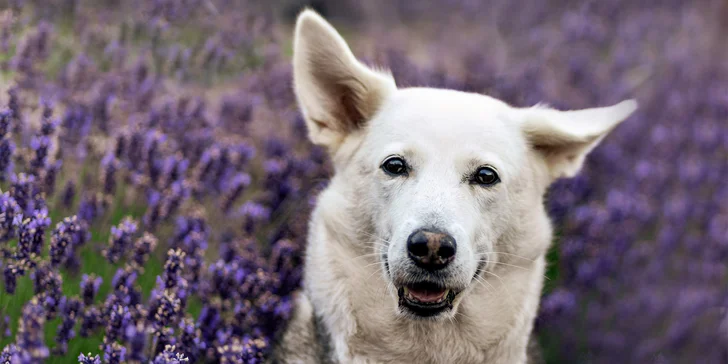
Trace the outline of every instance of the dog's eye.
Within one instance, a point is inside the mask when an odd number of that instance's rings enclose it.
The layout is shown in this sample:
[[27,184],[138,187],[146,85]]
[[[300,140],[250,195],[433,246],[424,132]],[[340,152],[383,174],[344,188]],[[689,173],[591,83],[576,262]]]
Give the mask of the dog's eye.
[[384,161],[381,167],[385,172],[393,176],[398,176],[407,174],[407,167],[405,161],[400,157],[390,157]]
[[479,168],[474,174],[472,179],[472,183],[476,183],[481,185],[488,186],[494,185],[500,181],[499,177],[496,171],[491,167],[485,166]]

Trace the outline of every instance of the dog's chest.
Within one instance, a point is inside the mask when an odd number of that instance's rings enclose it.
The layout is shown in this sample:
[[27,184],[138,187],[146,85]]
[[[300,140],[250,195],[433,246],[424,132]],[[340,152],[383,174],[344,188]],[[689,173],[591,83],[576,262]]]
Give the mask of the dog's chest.
[[476,336],[471,336],[469,330],[453,326],[445,325],[436,328],[430,327],[417,327],[420,325],[395,324],[377,329],[370,327],[366,323],[360,322],[360,331],[350,339],[350,351],[354,356],[359,355],[375,362],[390,363],[478,363],[489,361],[487,346]]

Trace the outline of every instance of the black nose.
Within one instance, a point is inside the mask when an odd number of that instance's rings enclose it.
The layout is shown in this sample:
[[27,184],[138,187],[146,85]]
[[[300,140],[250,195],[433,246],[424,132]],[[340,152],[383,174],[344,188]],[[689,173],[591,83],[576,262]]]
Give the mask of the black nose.
[[408,256],[420,267],[432,271],[444,268],[454,259],[456,252],[456,243],[453,237],[447,234],[441,232],[423,229],[419,229],[410,235],[407,242]]

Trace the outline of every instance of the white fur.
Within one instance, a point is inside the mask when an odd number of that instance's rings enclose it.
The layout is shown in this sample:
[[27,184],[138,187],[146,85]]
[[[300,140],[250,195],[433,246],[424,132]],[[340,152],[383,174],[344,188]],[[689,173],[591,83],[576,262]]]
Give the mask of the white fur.
[[[311,140],[329,148],[336,172],[329,186],[320,196],[312,216],[306,255],[303,304],[297,319],[300,323],[318,316],[331,340],[330,360],[340,363],[526,363],[526,348],[537,309],[544,276],[545,255],[552,238],[551,226],[543,205],[543,193],[555,178],[577,174],[587,153],[637,107],[633,100],[609,107],[565,112],[542,107],[519,109],[487,96],[441,89],[419,88],[397,89],[391,75],[369,69],[356,60],[343,39],[328,23],[312,11],[303,11],[296,26],[293,64],[296,95],[309,127]],[[450,288],[462,290],[450,311],[434,318],[424,319],[403,313],[399,308],[396,288],[410,282],[412,265],[406,254],[406,238],[417,229],[430,226],[451,234],[457,242],[457,253],[445,280]],[[502,181],[491,188],[468,183],[467,177],[484,164],[496,168]],[[380,170],[381,163],[390,155],[402,156],[412,168],[408,177],[392,177]],[[315,354],[294,351],[281,356],[285,362],[316,362]],[[302,344],[301,334],[292,329],[284,335],[283,348]],[[483,271],[475,276],[480,260],[486,260]]]

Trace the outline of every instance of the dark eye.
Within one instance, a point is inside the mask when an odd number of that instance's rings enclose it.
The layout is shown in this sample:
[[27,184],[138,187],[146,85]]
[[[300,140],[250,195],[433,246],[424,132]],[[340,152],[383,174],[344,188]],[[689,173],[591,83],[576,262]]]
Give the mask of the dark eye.
[[478,169],[473,176],[472,183],[475,183],[486,186],[494,185],[500,181],[499,177],[496,171],[491,167],[485,166]]
[[381,167],[385,172],[393,176],[398,176],[407,174],[407,167],[405,162],[402,158],[398,157],[390,157],[384,161]]

